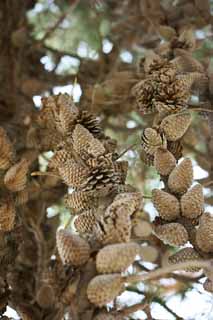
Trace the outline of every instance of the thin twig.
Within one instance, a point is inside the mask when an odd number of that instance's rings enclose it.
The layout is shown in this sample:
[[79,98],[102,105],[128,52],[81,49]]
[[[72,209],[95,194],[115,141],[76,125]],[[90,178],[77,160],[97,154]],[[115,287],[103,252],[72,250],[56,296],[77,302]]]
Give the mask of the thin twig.
[[114,314],[118,320],[123,319],[123,317],[127,316],[139,310],[142,310],[147,307],[148,304],[143,302],[141,303],[139,303],[132,306],[127,307],[124,309],[117,311],[111,313]]
[[60,179],[61,179],[61,177],[57,175],[50,172],[46,172],[34,171],[36,172],[32,172],[31,175],[32,176],[49,176],[56,177]]
[[168,273],[170,273],[174,271],[182,270],[193,267],[204,268],[208,269],[211,268],[211,260],[205,260],[207,261],[199,260],[190,260],[192,261],[188,261],[179,263],[152,271],[148,273],[136,275],[132,275],[124,277],[124,282],[135,282],[151,280],[163,276]]
[[129,146],[129,147],[125,149],[122,153],[117,156],[116,160],[117,160],[122,157],[125,153],[132,149],[134,149],[134,147],[141,145],[138,143],[136,143]]

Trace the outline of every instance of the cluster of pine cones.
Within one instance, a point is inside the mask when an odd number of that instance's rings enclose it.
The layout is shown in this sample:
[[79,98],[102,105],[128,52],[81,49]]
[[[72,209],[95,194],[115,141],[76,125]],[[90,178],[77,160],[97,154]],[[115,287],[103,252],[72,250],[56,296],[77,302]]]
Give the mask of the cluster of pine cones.
[[[144,61],[145,79],[142,80],[133,87],[132,92],[136,99],[139,111],[143,114],[155,113],[155,117],[153,127],[144,129],[142,135],[142,158],[147,165],[154,165],[164,184],[164,190],[154,189],[152,193],[152,201],[159,214],[154,223],[154,232],[163,242],[170,245],[179,247],[185,245],[189,241],[192,247],[185,247],[169,258],[170,262],[173,263],[196,259],[207,259],[212,257],[213,249],[213,218],[210,213],[204,212],[204,203],[203,190],[201,185],[197,184],[190,189],[193,181],[193,174],[192,163],[190,159],[184,158],[178,165],[177,162],[182,156],[182,151],[181,140],[189,127],[192,120],[188,104],[191,93],[190,89],[195,81],[202,78],[202,70],[197,65],[192,63],[192,70],[197,72],[180,72],[176,66],[177,59],[169,60],[153,53],[150,59],[149,55]],[[205,289],[211,292],[213,291],[212,276],[211,279],[207,279],[204,285]]]
[[[59,177],[71,190],[64,198],[65,204],[75,216],[74,221],[74,227],[77,233],[64,229],[58,230],[56,238],[58,252],[63,264],[81,270],[87,264],[95,260],[95,274],[102,274],[94,276],[88,281],[87,294],[89,300],[94,306],[102,307],[115,298],[124,288],[124,279],[121,275],[134,261],[137,255],[143,256],[143,251],[138,243],[131,241],[133,222],[134,213],[141,209],[142,201],[142,195],[131,186],[125,184],[128,166],[127,162],[118,160],[119,157],[115,150],[115,145],[112,140],[105,136],[100,129],[96,120],[91,116],[80,113],[68,95],[59,95],[43,99],[43,107],[40,112],[37,123],[46,130],[55,131],[61,133],[61,140],[53,145],[54,156],[49,160],[48,173]],[[105,313],[101,313],[96,319],[102,319]]]

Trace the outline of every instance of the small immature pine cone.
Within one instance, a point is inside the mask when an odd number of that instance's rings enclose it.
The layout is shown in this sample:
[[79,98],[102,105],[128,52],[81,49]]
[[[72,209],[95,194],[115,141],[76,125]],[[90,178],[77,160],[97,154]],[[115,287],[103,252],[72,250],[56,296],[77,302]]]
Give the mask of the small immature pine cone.
[[211,280],[207,278],[203,285],[203,288],[207,291],[213,293],[213,281],[211,281]]
[[5,131],[1,126],[0,129],[0,151],[1,149],[0,158],[0,169],[6,170],[7,169],[11,166],[14,159],[13,148],[11,143]]
[[141,218],[137,218],[133,220],[133,232],[136,237],[144,239],[150,236],[152,232],[152,227],[150,222],[142,219]]
[[96,257],[96,267],[98,272],[101,273],[116,273],[123,272],[134,262],[136,255],[140,253],[140,247],[137,243],[131,242],[130,243],[126,243],[116,244],[106,246],[99,251]]
[[[174,254],[169,257],[169,262],[172,264],[176,264],[176,263],[188,261],[193,260],[197,260],[201,259],[200,255],[192,248],[191,247],[187,247],[180,250]],[[200,270],[200,268],[196,267],[190,267],[192,268],[187,268],[186,271],[192,272],[196,272]]]
[[73,132],[72,136],[73,142],[73,146],[74,150],[78,153],[81,158],[86,160],[90,157],[92,157],[96,158],[104,154],[105,153],[105,149],[102,143],[98,139],[94,138],[92,134],[86,128],[79,124],[77,124]]
[[160,125],[160,127],[165,136],[168,141],[176,141],[180,139],[185,133],[189,127],[191,123],[191,114],[187,111],[184,112],[175,114],[173,114],[168,116],[163,119]]
[[55,301],[55,296],[53,288],[49,285],[48,284],[44,284],[39,287],[36,297],[36,300],[40,307],[46,309],[50,308],[54,305]]
[[154,165],[158,173],[163,176],[168,176],[175,167],[176,165],[176,160],[172,153],[167,150],[163,148],[158,148],[155,153],[154,156]]
[[4,177],[4,182],[7,189],[13,192],[15,192],[23,190],[25,188],[27,181],[27,176],[29,165],[28,161],[25,159],[23,159],[17,163],[10,168],[6,173]]
[[11,196],[7,196],[5,200],[4,201],[0,203],[0,231],[6,232],[10,231],[14,228],[15,220],[15,215],[16,213],[14,204],[13,200]]
[[87,211],[86,211],[77,216],[77,217],[74,222],[74,225],[77,231],[82,234],[87,233],[92,233],[94,224],[95,224],[96,220],[95,215],[93,210],[89,210]]
[[157,248],[153,246],[148,245],[146,246],[141,246],[140,249],[140,255],[143,260],[144,261],[153,263],[157,260],[159,253],[159,252]]
[[205,214],[204,212],[200,219],[200,223],[196,233],[196,240],[197,244],[199,247],[203,252],[212,253],[213,251],[213,216],[211,216],[211,214],[206,212]]
[[193,169],[191,160],[188,158],[184,158],[182,162],[176,166],[170,174],[169,177],[168,182],[168,186],[171,191],[172,192],[180,194],[185,193],[190,186],[191,186],[193,179]]
[[188,240],[188,234],[186,229],[181,224],[177,223],[167,223],[169,224],[159,225],[154,228],[154,231],[157,237],[162,240],[165,244],[167,244],[175,246],[181,246],[185,244]]
[[57,231],[56,238],[57,248],[61,259],[64,264],[66,264],[76,266],[80,266],[87,262],[89,258],[90,254],[90,247],[86,240],[85,240],[79,236],[70,232],[66,230],[62,230]]
[[124,283],[124,282],[120,274],[116,274],[101,275],[97,276],[91,280],[88,286],[87,291],[87,295],[90,302],[95,305],[101,307],[105,305],[113,300],[125,290]]
[[158,212],[161,218],[166,220],[169,221],[175,220],[180,214],[180,205],[178,199],[174,196],[168,193],[158,189],[153,189],[152,192],[152,201],[154,206]]
[[162,147],[166,148],[167,142],[164,136],[164,135],[161,134],[157,132],[158,131],[152,128],[145,128],[143,132],[141,138],[142,143],[142,147],[146,154],[150,155],[154,155],[154,154],[158,147]]
[[196,218],[202,214],[204,207],[204,202],[203,189],[201,185],[199,184],[198,184],[194,186],[182,196],[181,201],[181,207],[182,215],[188,218],[192,219]]
[[67,185],[72,187],[75,188],[79,188],[83,183],[88,176],[89,172],[89,169],[83,166],[82,166],[73,160],[69,160],[62,166],[58,168],[60,176]]

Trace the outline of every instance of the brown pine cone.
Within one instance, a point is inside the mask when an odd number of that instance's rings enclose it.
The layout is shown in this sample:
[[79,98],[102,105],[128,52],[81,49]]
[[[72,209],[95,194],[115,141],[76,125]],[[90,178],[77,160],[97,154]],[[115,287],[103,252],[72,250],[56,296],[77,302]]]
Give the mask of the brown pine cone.
[[191,123],[191,114],[187,111],[184,112],[170,115],[164,118],[161,123],[160,126],[161,131],[163,132],[165,136],[168,141],[176,141],[180,139],[185,133],[189,127]]
[[154,165],[156,169],[159,174],[165,176],[169,175],[176,165],[176,160],[172,153],[167,150],[163,148],[158,148],[155,153],[154,156]]
[[116,273],[123,272],[134,262],[136,255],[140,253],[140,247],[137,243],[131,242],[129,243],[125,243],[109,245],[106,246],[99,251],[96,257],[96,267],[98,272],[103,274],[104,273]]
[[77,231],[81,234],[86,234],[84,233],[90,234],[92,233],[94,224],[95,224],[96,220],[96,218],[93,210],[90,210],[86,211],[77,216],[74,222],[74,225]]
[[182,162],[176,166],[170,174],[169,177],[168,182],[168,186],[171,191],[175,193],[181,193],[179,194],[185,193],[190,186],[191,186],[193,179],[193,169],[191,160],[188,158],[184,158]]
[[90,247],[86,240],[85,240],[79,236],[70,232],[66,230],[60,229],[62,230],[57,231],[56,238],[57,248],[61,259],[64,264],[66,264],[74,266],[80,266],[86,263],[88,260],[90,256]]
[[150,155],[154,155],[154,154],[159,146],[160,147],[166,148],[167,144],[167,142],[163,134],[158,133],[156,129],[150,128],[145,128],[143,132],[141,137],[142,147],[146,154]]
[[180,214],[180,205],[178,199],[174,196],[168,193],[158,189],[153,189],[152,192],[152,201],[154,206],[158,212],[161,218],[166,220],[169,221],[175,220]]
[[0,231],[6,232],[10,231],[14,228],[15,222],[15,218],[16,212],[14,203],[13,199],[11,195],[7,195],[0,203]]
[[82,186],[89,175],[90,171],[89,168],[86,167],[81,165],[73,160],[69,160],[62,166],[58,167],[58,170],[61,177],[64,182],[69,186],[74,188],[78,188],[82,187]]
[[113,300],[120,294],[125,290],[123,280],[120,274],[116,274],[101,275],[97,276],[91,280],[88,286],[87,290],[87,294],[88,298],[91,303],[100,307],[104,306],[105,305]]
[[11,167],[10,168],[6,173],[4,177],[4,183],[8,190],[15,192],[23,190],[25,188],[27,181],[27,175],[29,166],[29,162],[25,159],[23,159]]
[[169,223],[167,224],[155,226],[154,231],[158,238],[162,240],[165,244],[167,244],[175,246],[181,246],[185,244],[188,240],[188,234],[185,228],[181,224],[177,223]]
[[196,240],[197,244],[199,247],[203,252],[212,253],[213,251],[213,218],[210,213],[206,213],[208,212],[204,213],[203,214],[200,219],[200,223],[198,228],[196,232]]
[[194,186],[182,196],[181,201],[181,207],[182,215],[188,218],[194,219],[195,218],[196,218],[202,214],[204,207],[204,202],[203,189],[201,185],[199,184],[198,184]]
[[[176,264],[176,263],[188,261],[193,260],[197,260],[201,259],[200,255],[193,249],[195,248],[187,247],[180,250],[174,254],[169,257],[169,262],[172,264]],[[200,270],[200,268],[194,267],[190,268],[187,268],[186,271],[192,272],[196,272]]]
[[1,127],[0,128],[0,151],[1,149],[0,158],[0,169],[5,170],[9,168],[12,164],[14,161],[14,153],[12,145],[7,135],[5,130]]

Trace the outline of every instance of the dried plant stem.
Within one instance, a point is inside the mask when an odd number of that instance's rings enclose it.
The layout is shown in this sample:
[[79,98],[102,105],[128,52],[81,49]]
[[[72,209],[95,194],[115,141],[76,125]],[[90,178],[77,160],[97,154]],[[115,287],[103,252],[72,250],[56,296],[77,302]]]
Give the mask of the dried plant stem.
[[148,304],[143,302],[141,303],[139,303],[128,307],[122,310],[115,312],[113,312],[111,313],[116,315],[116,319],[122,320],[123,318],[124,317],[130,315],[130,314],[135,312],[139,310],[142,310],[147,307]]
[[207,269],[211,268],[211,261],[209,260],[204,261],[200,260],[190,260],[192,261],[188,261],[180,263],[179,263],[152,271],[151,272],[139,275],[133,275],[124,277],[124,282],[136,282],[150,280],[163,276],[168,273],[175,271],[182,270],[193,267],[203,268],[207,268]]
[[61,179],[60,176],[57,175],[53,173],[48,172],[44,172],[36,171],[34,172],[33,173],[32,171],[31,176],[49,176],[56,177],[60,179]]
[[116,159],[117,160],[123,156],[124,154],[130,150],[136,148],[134,147],[141,145],[138,143],[136,143],[131,145],[127,148],[120,154],[118,156]]
[[204,108],[189,108],[187,109],[191,111],[204,112],[208,112],[212,113],[213,111],[213,110],[208,109]]

